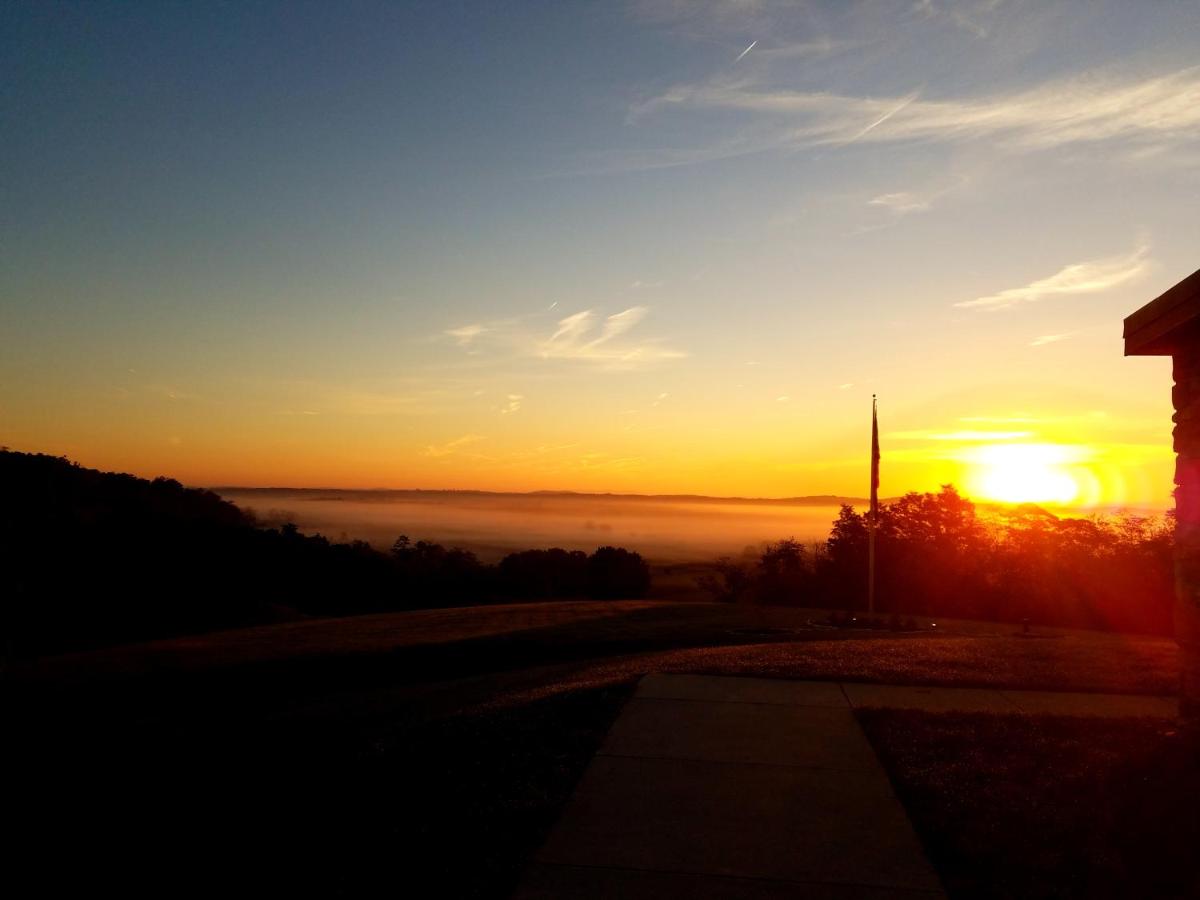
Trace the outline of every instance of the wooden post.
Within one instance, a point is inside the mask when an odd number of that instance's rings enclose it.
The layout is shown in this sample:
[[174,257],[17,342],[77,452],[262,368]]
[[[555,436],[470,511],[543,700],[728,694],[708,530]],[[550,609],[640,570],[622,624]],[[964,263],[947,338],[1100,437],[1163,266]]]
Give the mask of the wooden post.
[[1175,486],[1176,521],[1175,536],[1175,630],[1181,653],[1180,711],[1191,727],[1200,727],[1200,269],[1130,315],[1124,321],[1125,356],[1172,356],[1173,365],[1174,449],[1176,453]]
[[1175,383],[1172,393],[1174,416],[1173,444],[1177,455],[1175,477],[1176,491],[1175,578],[1176,586],[1175,625],[1176,637],[1181,649],[1181,711],[1190,718],[1200,717],[1200,340],[1180,347],[1173,355],[1173,375]]

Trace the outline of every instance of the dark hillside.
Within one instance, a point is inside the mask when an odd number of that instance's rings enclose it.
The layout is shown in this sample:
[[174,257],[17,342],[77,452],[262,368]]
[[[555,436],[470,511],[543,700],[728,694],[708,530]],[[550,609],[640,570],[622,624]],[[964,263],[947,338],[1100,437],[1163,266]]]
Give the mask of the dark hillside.
[[[336,616],[553,596],[610,599],[643,597],[649,588],[649,569],[639,555],[621,548],[602,547],[590,556],[555,549],[517,554],[499,566],[483,566],[472,552],[399,536],[389,553],[379,552],[364,542],[334,543],[319,535],[306,536],[289,523],[278,529],[258,527],[253,516],[208,490],[187,488],[168,478],[149,480],[84,468],[64,458],[2,450],[0,454],[0,562],[3,580],[0,610],[5,655],[30,656],[259,624],[305,616]],[[572,563],[562,573],[560,557]]]
[[[4,586],[3,613],[5,650],[18,656],[267,622],[297,615],[297,611],[322,612],[351,589],[378,588],[391,573],[386,557],[290,532],[258,529],[250,516],[208,490],[185,488],[174,480],[159,478],[151,481],[124,474],[104,473],[47,455],[0,451],[0,487],[6,500],[0,508],[0,534]],[[356,594],[358,607],[379,594]]]

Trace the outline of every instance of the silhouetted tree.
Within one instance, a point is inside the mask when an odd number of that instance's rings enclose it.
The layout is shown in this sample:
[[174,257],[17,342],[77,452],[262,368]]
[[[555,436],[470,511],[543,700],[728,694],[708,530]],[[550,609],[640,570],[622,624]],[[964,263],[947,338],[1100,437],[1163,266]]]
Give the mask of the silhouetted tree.
[[[921,613],[1118,629],[1170,632],[1172,599],[1172,521],[1129,516],[1060,517],[1033,505],[1005,508],[988,520],[980,518],[974,505],[948,484],[937,493],[912,493],[881,507],[877,535],[877,593],[880,612]],[[843,505],[816,567],[816,590],[830,605],[861,609],[865,601],[867,517]]]
[[645,596],[650,586],[650,576],[649,567],[638,553],[610,546],[605,546],[597,549],[588,560],[588,595],[598,599],[639,598]]
[[791,538],[767,545],[756,567],[756,590],[759,602],[767,604],[801,604],[809,585],[809,574],[803,545]]
[[747,601],[751,596],[754,585],[754,578],[750,567],[729,557],[722,557],[713,565],[713,571],[701,576],[697,583],[700,588],[712,595],[714,599],[720,602],[737,603]]
[[559,548],[551,548],[546,550],[530,550],[510,554],[503,558],[498,566],[498,580],[501,591],[508,597],[549,599],[560,597],[572,597],[586,594],[588,586],[588,555],[581,551],[569,551]]

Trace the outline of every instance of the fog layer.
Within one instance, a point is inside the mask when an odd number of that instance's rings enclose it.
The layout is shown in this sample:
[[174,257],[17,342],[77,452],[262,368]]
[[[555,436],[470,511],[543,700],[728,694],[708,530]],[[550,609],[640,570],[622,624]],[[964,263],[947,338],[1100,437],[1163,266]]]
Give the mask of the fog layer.
[[272,524],[291,519],[305,533],[319,532],[332,539],[361,539],[386,550],[399,534],[472,550],[485,562],[496,561],[510,551],[553,546],[590,551],[603,544],[625,546],[656,562],[686,562],[740,554],[744,548],[790,536],[804,542],[826,538],[838,511],[837,503],[734,502],[707,498],[653,498],[539,494],[525,495],[419,492],[294,491],[220,488],[217,492]]

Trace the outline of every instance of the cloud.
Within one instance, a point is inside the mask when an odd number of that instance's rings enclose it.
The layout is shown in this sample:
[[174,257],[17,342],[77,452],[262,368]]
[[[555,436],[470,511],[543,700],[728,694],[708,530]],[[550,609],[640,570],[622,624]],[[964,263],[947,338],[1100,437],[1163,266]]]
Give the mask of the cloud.
[[[557,330],[546,343],[547,348],[557,346],[563,347],[572,346],[591,328],[593,316],[591,310],[585,310],[567,317],[559,321]],[[548,351],[545,355],[551,355]]]
[[665,110],[702,112],[726,111],[744,116],[742,125],[725,130],[720,140],[701,145],[626,151],[602,156],[599,171],[622,171],[694,164],[773,150],[791,150],[852,143],[944,142],[989,141],[1003,148],[1030,151],[1076,144],[1118,141],[1144,152],[1200,140],[1200,65],[1152,77],[1124,78],[1095,73],[1047,82],[1030,89],[986,96],[934,98],[914,92],[898,96],[870,97],[763,86],[751,78],[717,77],[701,83],[676,85],[630,106],[628,121],[639,122]]
[[641,337],[633,333],[649,313],[649,307],[636,305],[602,318],[589,308],[559,319],[548,337],[544,332],[546,313],[480,323],[442,331],[440,335],[453,337],[460,348],[475,358],[476,366],[498,364],[518,358],[525,358],[591,361],[612,368],[628,368],[687,356],[684,352],[668,347],[662,339]]
[[636,306],[610,316],[605,321],[600,338],[593,342],[594,345],[602,344],[629,331],[644,318],[648,311],[646,307]]
[[944,20],[956,27],[969,32],[979,39],[988,37],[988,29],[978,19],[994,11],[1000,4],[999,0],[984,0],[980,3],[974,4],[965,3],[960,0],[952,0],[944,6],[936,4],[931,0],[917,0],[912,9],[912,13],[930,20]]
[[453,329],[449,329],[444,332],[447,336],[454,337],[460,347],[468,347],[477,338],[489,330],[483,325],[476,323]]
[[889,439],[903,440],[936,441],[980,442],[1013,440],[1025,438],[1032,436],[1034,432],[1026,431],[996,431],[974,430],[961,430],[953,432],[919,431],[891,432],[885,436]]
[[467,434],[440,445],[428,445],[421,451],[421,455],[432,458],[439,458],[452,455],[465,446],[483,440],[482,436],[475,434]]
[[1013,415],[1011,416],[971,416],[961,417],[957,420],[964,423],[977,424],[1036,424],[1046,420],[1040,418],[1026,415]]
[[[564,359],[592,361],[620,367],[683,357],[683,353],[666,347],[656,340],[627,341],[621,339],[635,328],[648,314],[649,308],[642,306],[635,306],[604,318],[601,323],[591,310],[585,310],[560,320],[556,331],[539,345],[539,356],[548,359]],[[598,335],[595,328],[599,321]]]
[[913,103],[919,95],[919,92],[913,92],[900,100],[897,105],[884,113],[846,141],[846,143],[853,143],[872,131]]
[[512,414],[520,411],[524,398],[523,394],[509,393],[506,399],[506,405],[498,411],[503,415]]
[[1043,335],[1035,338],[1030,342],[1029,346],[1034,347],[1039,347],[1069,339],[1074,336],[1077,332],[1068,332],[1070,333],[1051,334]]
[[930,201],[911,192],[895,192],[877,196],[868,201],[868,205],[882,207],[898,215],[906,215],[911,213],[928,211],[931,207]]
[[740,62],[746,55],[750,53],[758,42],[757,39],[753,41],[736,57],[735,62]]
[[746,56],[745,43],[754,35],[761,35],[750,44],[754,51],[749,61],[755,62],[765,55],[784,57],[829,53],[840,44],[827,36],[812,36],[819,17],[795,0],[632,0],[630,6],[634,16],[649,25],[669,28],[684,37],[704,43],[728,44],[730,54],[742,53],[732,61],[734,65]]
[[1054,274],[1021,287],[1007,289],[998,293],[956,303],[955,307],[991,310],[997,310],[1037,301],[1048,297],[1081,295],[1104,291],[1132,281],[1148,268],[1148,245],[1142,244],[1128,254],[1067,265]]

